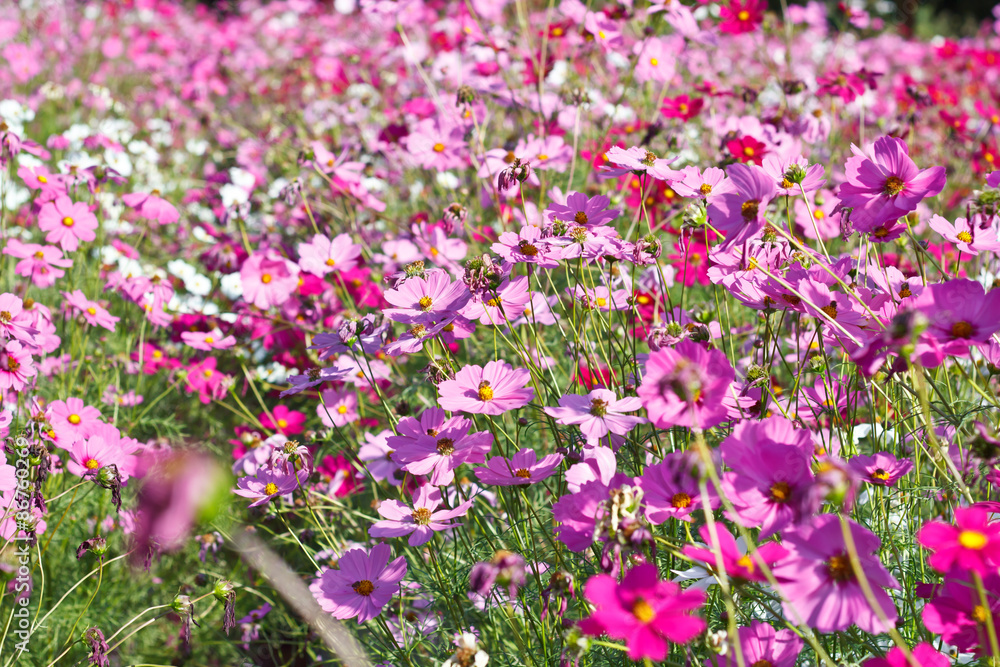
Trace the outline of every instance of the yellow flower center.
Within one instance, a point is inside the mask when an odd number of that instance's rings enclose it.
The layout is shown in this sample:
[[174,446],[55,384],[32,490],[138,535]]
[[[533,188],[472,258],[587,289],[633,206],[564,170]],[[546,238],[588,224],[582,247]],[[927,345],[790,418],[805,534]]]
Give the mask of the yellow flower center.
[[454,441],[450,438],[444,438],[437,440],[436,449],[439,454],[443,456],[448,456],[454,453]]
[[38,251],[34,253],[34,257],[37,259],[44,259],[44,254],[42,251]]
[[972,235],[967,231],[962,231],[957,234],[958,240],[967,243],[972,243],[973,239]]
[[279,490],[276,484],[272,482],[270,482],[265,485],[264,491],[266,495],[273,495],[277,494]]
[[516,477],[526,479],[530,479],[532,473],[527,469],[522,468],[515,470],[514,475]]
[[431,511],[426,508],[416,508],[411,515],[416,525],[426,525],[430,523],[431,517]]
[[287,420],[283,419],[279,419],[276,424],[281,428],[285,428],[289,425],[288,424]]
[[86,468],[91,470],[98,469],[100,466],[99,462],[95,459],[89,459],[85,464]]
[[86,310],[87,313],[92,316],[96,316],[97,312],[95,308],[93,307],[88,307]]
[[606,299],[602,297],[598,297],[596,300],[598,307],[604,307],[608,304]]
[[632,606],[632,613],[641,623],[650,623],[656,616],[655,610],[645,601],[639,598]]
[[482,381],[478,388],[478,396],[481,401],[488,401],[493,400],[494,396],[494,392],[488,381]]
[[685,493],[675,493],[671,499],[671,503],[674,508],[683,509],[689,507],[692,501],[690,496]]
[[374,586],[372,582],[368,580],[362,580],[352,583],[352,589],[358,594],[364,596],[370,596],[374,590]]
[[782,503],[788,500],[791,494],[791,490],[790,486],[787,482],[781,481],[772,485],[769,490],[772,501]]
[[871,478],[886,482],[890,477],[889,473],[883,469],[878,468],[871,474]]
[[840,554],[831,557],[827,564],[829,574],[836,582],[843,582],[854,578],[854,573],[848,556],[844,554]]
[[44,175],[40,175],[36,178],[39,182],[44,184],[48,182],[48,180]]
[[341,415],[347,414],[348,410],[347,406],[343,405],[341,405],[336,408],[337,413]]
[[261,282],[265,284],[269,284],[272,280],[272,276],[266,273],[261,276]]
[[587,214],[582,211],[578,211],[573,218],[575,222],[582,225],[587,223],[589,219]]
[[327,259],[325,263],[327,267],[332,267],[336,264],[335,260],[331,258],[332,259]]
[[759,209],[759,200],[750,200],[742,203],[741,209],[742,217],[747,221],[753,220],[757,218]]
[[658,59],[654,57],[650,59],[650,65],[654,67],[658,66]]
[[884,185],[884,191],[887,195],[892,196],[898,195],[905,188],[905,184],[903,180],[895,176],[890,176],[886,181]]
[[962,547],[973,550],[981,550],[987,545],[988,539],[986,535],[980,532],[971,530],[963,530],[959,535],[958,541]]
[[755,565],[749,555],[750,554],[745,554],[737,561],[737,565],[738,565],[752,572],[755,570]]
[[433,150],[438,153],[440,153],[444,151],[446,147],[443,143],[435,143],[433,147]]
[[825,218],[825,213],[822,209],[817,209],[814,213],[814,217],[816,220],[820,220],[824,218]]
[[745,146],[743,150],[744,155],[748,157],[751,157],[755,155],[755,151],[753,147],[749,146]]
[[212,336],[208,336],[205,338],[205,342],[211,344],[215,342],[214,337]]
[[539,154],[537,157],[537,159],[541,161],[549,159],[549,156],[546,154]]
[[737,18],[741,21],[748,21],[750,17],[750,15],[748,11],[744,10],[738,13]]
[[76,425],[80,424],[82,420],[81,421],[81,417],[77,414],[71,414],[68,418],[68,420],[71,424]]
[[75,223],[74,219],[71,217],[67,216],[62,219],[62,224],[66,227],[72,227]]
[[981,624],[985,624],[987,620],[987,613],[985,608],[981,605],[976,605],[973,610],[971,615],[977,622]]
[[432,299],[428,296],[424,296],[419,299],[418,303],[421,308],[426,311],[430,309],[433,303]]
[[707,183],[703,183],[699,188],[702,194],[707,195],[711,193],[713,189],[711,185]]

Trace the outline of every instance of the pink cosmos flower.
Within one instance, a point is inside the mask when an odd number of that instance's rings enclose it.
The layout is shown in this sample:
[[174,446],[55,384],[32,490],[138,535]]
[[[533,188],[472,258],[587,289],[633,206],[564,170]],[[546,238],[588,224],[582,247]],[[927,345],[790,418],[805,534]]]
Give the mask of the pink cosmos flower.
[[[704,107],[704,98],[692,98],[687,95],[680,95],[673,98],[665,98],[660,112],[667,118],[676,118],[686,121],[696,117]],[[686,167],[683,171],[690,169],[697,169],[697,167]]]
[[266,413],[262,413],[259,417],[261,424],[264,428],[270,429],[278,432],[286,436],[296,435],[303,432],[306,419],[306,415],[301,412],[292,410],[283,405],[279,405],[271,410],[270,416]]
[[954,224],[950,223],[940,215],[933,215],[928,224],[931,228],[956,245],[961,252],[972,255],[978,255],[980,251],[993,251],[1000,250],[1000,241],[998,241],[997,233],[990,221],[984,224],[973,224],[978,216],[973,216],[973,222],[961,217],[956,218]]
[[[773,568],[774,577],[779,578],[785,616],[789,619],[801,618],[806,625],[824,633],[843,630],[854,624],[867,633],[881,633],[887,630],[866,599],[848,556],[839,516],[830,513],[814,517],[811,524],[783,533],[782,545],[789,549],[789,556]],[[881,540],[870,531],[848,519],[849,528],[860,562],[860,568],[864,572],[876,601],[890,625],[895,623],[897,614],[893,601],[883,588],[899,588],[899,584],[883,566],[877,555]]]
[[254,476],[241,477],[237,482],[237,488],[233,491],[236,495],[254,500],[248,507],[256,507],[269,503],[277,497],[287,495],[300,488],[306,481],[309,474],[309,470],[300,470],[295,474],[289,474],[279,469],[259,468]]
[[[670,81],[675,75],[675,63],[677,59],[679,49],[676,41],[658,37],[650,37],[635,44],[632,51],[637,57],[634,73],[636,80],[641,82],[652,81],[663,83]],[[682,40],[680,48],[684,48]]]
[[543,480],[552,475],[563,459],[562,454],[550,454],[538,460],[534,449],[520,449],[510,460],[503,457],[493,457],[487,461],[486,467],[480,467],[475,469],[477,476],[482,483],[491,485],[502,486],[530,485]]
[[527,276],[519,276],[511,280],[504,281],[492,294],[492,298],[469,302],[461,312],[463,316],[472,320],[478,320],[483,326],[500,326],[508,323],[522,314],[531,300],[529,281]]
[[766,222],[764,215],[768,205],[777,192],[774,181],[760,167],[743,164],[732,164],[726,170],[729,180],[730,187],[710,198],[708,208],[709,220],[715,228],[726,235],[726,240],[720,249],[725,250],[747,241],[762,230]]
[[[773,667],[794,667],[804,644],[803,640],[791,629],[776,630],[771,625],[755,620],[747,627],[739,627],[738,636],[745,665],[769,665]],[[718,667],[736,667],[738,663],[732,651],[718,658]],[[716,667],[711,660],[706,660],[705,667]],[[921,667],[941,667],[937,666],[925,665]],[[892,667],[904,667],[901,665]]]
[[344,553],[338,561],[339,569],[327,569],[309,587],[323,610],[340,619],[357,618],[360,625],[379,615],[398,589],[399,583],[407,573],[406,559],[401,556],[390,563],[391,549],[387,544],[379,543],[368,553],[361,549],[353,549]]
[[719,28],[721,32],[734,35],[752,32],[763,22],[764,11],[767,5],[764,0],[731,0],[728,4],[721,7],[720,12],[721,21]]
[[[565,494],[555,502],[552,508],[553,518],[560,524],[555,530],[558,539],[571,551],[580,552],[590,548],[598,537],[599,524],[606,523],[614,510],[610,507],[616,498],[630,496],[634,499],[638,497],[637,491],[641,485],[640,479],[623,474],[614,474],[605,480],[601,476],[582,483],[577,491]],[[567,480],[571,476],[567,470]]]
[[388,480],[391,485],[398,486],[402,484],[402,475],[397,474],[401,467],[393,457],[394,452],[388,441],[393,432],[384,430],[378,433],[366,432],[364,436],[365,441],[358,450],[358,459],[363,462],[367,471],[375,481],[381,481]]
[[[740,550],[736,540],[728,529],[719,523],[715,524],[718,545],[727,577],[738,582],[765,582],[766,578],[760,568],[761,563],[770,567],[788,555],[788,551],[777,542],[767,542],[759,545],[755,556]],[[707,524],[699,527],[699,533],[707,547],[685,545],[682,552],[687,557],[705,564],[710,571],[714,572],[717,567],[717,554],[713,545],[712,532]]]
[[840,71],[831,71],[817,78],[817,95],[831,95],[840,97],[846,105],[853,102],[859,95],[863,95],[865,90],[865,81],[855,73],[851,73]]
[[823,178],[824,170],[823,165],[815,164],[810,165],[808,161],[800,155],[793,158],[786,158],[773,153],[764,157],[761,163],[762,168],[775,182],[777,196],[800,197],[803,191],[807,193],[816,191],[824,185],[827,179]]
[[186,331],[181,333],[181,338],[184,343],[194,349],[205,351],[224,349],[228,349],[236,344],[236,339],[232,335],[224,337],[217,330],[213,332],[190,332]]
[[497,242],[492,245],[492,250],[510,263],[522,263],[533,264],[541,268],[558,268],[561,255],[558,249],[553,248],[548,241],[542,238],[542,230],[538,227],[531,225],[526,225],[518,232],[507,231],[501,234]]
[[579,192],[572,192],[567,195],[565,204],[551,202],[544,212],[549,220],[559,220],[567,222],[573,222],[579,225],[590,228],[605,225],[618,217],[620,211],[616,209],[608,209],[611,200],[606,196],[602,195],[591,197]]
[[62,292],[64,298],[67,305],[82,316],[87,323],[93,326],[100,326],[112,332],[115,330],[115,324],[120,318],[113,316],[97,302],[89,300],[81,290],[77,289],[72,292]]
[[317,407],[317,413],[324,425],[330,428],[335,427],[341,427],[358,420],[359,416],[357,411],[358,403],[357,393],[349,388],[343,389],[328,389],[321,392],[321,402]]
[[911,649],[912,660],[908,660],[902,649],[898,647],[894,647],[887,653],[885,658],[871,658],[862,663],[862,667],[950,667],[951,659],[946,655],[939,652],[930,644],[922,641]]
[[1000,564],[1000,522],[989,522],[989,512],[981,507],[974,506],[965,508],[955,508],[955,526],[938,521],[927,522],[917,533],[917,543],[933,552],[928,558],[928,563],[940,572],[947,572],[954,567],[977,572],[982,576],[995,572]]
[[187,369],[185,377],[185,388],[187,393],[198,392],[200,402],[207,405],[214,399],[218,400],[226,395],[226,375],[216,370],[217,360],[213,357],[209,357]]
[[244,300],[262,310],[285,303],[295,291],[299,280],[299,266],[279,255],[274,249],[255,251],[245,262],[240,271]]
[[71,252],[77,249],[81,241],[88,242],[95,240],[98,223],[96,216],[92,213],[86,203],[80,202],[75,203],[67,196],[62,196],[51,202],[44,204],[38,214],[39,228],[43,231],[48,232],[45,238],[47,243],[58,244],[64,251]]
[[868,482],[880,486],[894,486],[899,479],[914,468],[914,463],[909,460],[900,460],[888,452],[880,452],[872,456],[856,455],[848,461],[849,466]]
[[587,438],[588,444],[596,445],[598,441],[610,432],[624,436],[637,425],[647,421],[644,417],[630,416],[623,413],[642,409],[642,400],[636,397],[617,398],[614,392],[602,388],[593,390],[585,396],[570,394],[562,396],[558,401],[560,407],[545,407],[544,412],[555,418],[559,424],[577,425]]
[[601,166],[600,169],[605,172],[605,177],[611,177],[629,174],[640,174],[647,173],[654,178],[669,181],[676,180],[678,173],[668,167],[677,158],[667,159],[659,158],[656,154],[642,147],[634,147],[626,149],[614,145],[606,153],[607,160],[616,167]]
[[677,194],[684,197],[692,197],[704,200],[712,194],[718,194],[731,186],[725,180],[725,172],[721,169],[714,167],[707,168],[703,171],[694,166],[689,166],[679,171],[683,178],[672,182],[672,187]]
[[735,373],[724,353],[718,350],[709,351],[700,345],[685,339],[673,349],[665,348],[652,353],[647,361],[642,383],[636,391],[647,411],[651,422],[658,428],[681,426],[705,429],[722,422],[727,414],[723,401],[725,394],[735,378]]
[[847,181],[840,187],[839,196],[841,200],[837,210],[851,209],[850,220],[856,230],[869,233],[884,224],[898,219],[916,209],[918,203],[941,192],[946,182],[945,168],[941,165],[920,171],[909,156],[906,143],[899,138],[884,136],[875,141],[870,156],[852,145],[855,156],[849,159],[846,164]]
[[676,583],[660,579],[655,565],[646,563],[632,568],[619,584],[614,577],[605,574],[595,575],[588,580],[584,589],[584,597],[597,608],[590,616],[579,623],[580,630],[587,635],[597,636],[603,634],[625,641],[631,660],[647,658],[656,661],[664,660],[668,652],[670,643],[688,643],[706,629],[705,620],[690,614],[705,603],[705,594],[701,591],[682,591]]
[[408,542],[409,546],[420,546],[431,540],[435,532],[451,529],[462,524],[452,524],[451,519],[464,516],[472,505],[472,500],[465,502],[453,509],[436,510],[442,502],[440,490],[429,484],[420,487],[414,497],[412,508],[399,501],[385,500],[378,505],[378,513],[386,520],[376,521],[369,529],[369,536],[374,537],[399,537],[410,534]]
[[172,224],[179,221],[180,215],[176,207],[161,197],[159,191],[154,190],[150,193],[132,193],[124,195],[122,199],[126,205],[137,210],[140,216],[156,221],[162,225]]
[[37,374],[37,369],[33,366],[32,355],[16,340],[8,340],[0,349],[0,390],[6,390],[11,389],[16,392],[21,391],[29,379]]
[[94,434],[101,423],[101,413],[97,408],[86,405],[82,399],[75,397],[69,397],[66,401],[56,400],[49,403],[49,421],[57,435],[55,440],[57,445],[64,449],[68,449],[72,444],[86,439]]
[[949,574],[942,585],[935,587],[936,591],[932,599],[925,605],[921,615],[925,626],[932,633],[939,634],[944,641],[964,652],[982,650],[989,646],[987,619],[992,618],[993,628],[1000,627],[1000,578],[994,572],[982,579],[987,601],[986,608],[981,603],[977,588],[969,572],[956,570]]
[[1000,330],[1000,319],[996,315],[1000,310],[1000,289],[993,289],[987,293],[978,281],[966,279],[957,279],[928,286],[910,301],[909,307],[924,314],[928,320],[928,326],[921,339],[933,339],[943,355],[966,356],[970,344],[983,344],[990,340],[993,334]]
[[464,137],[464,128],[440,116],[419,121],[401,142],[408,151],[408,158],[421,167],[433,171],[445,171],[465,166],[467,161],[467,143]]
[[394,450],[393,457],[408,472],[414,475],[431,475],[430,484],[441,487],[454,482],[454,470],[464,463],[483,463],[493,444],[493,435],[488,432],[468,433],[473,423],[462,417],[446,418],[445,411],[438,408],[428,408],[422,412],[419,421],[412,417],[403,418],[397,426],[398,435],[389,437],[387,443]]
[[[690,514],[696,510],[705,510],[705,500],[700,490],[698,479],[693,473],[697,465],[688,452],[675,452],[666,455],[661,463],[647,467],[642,477],[642,485],[647,519],[654,525],[658,525],[671,518],[691,522]],[[719,506],[719,498],[710,484],[707,493],[709,508],[713,510]]]
[[115,465],[123,482],[135,475],[138,465],[138,458],[134,453],[140,448],[137,440],[125,437],[113,426],[101,423],[96,426],[90,436],[85,440],[77,440],[68,450],[70,457],[66,464],[66,469],[71,473],[80,477],[97,474],[100,469]]
[[30,345],[34,344],[34,340],[39,331],[30,325],[31,317],[29,313],[24,310],[22,298],[10,293],[2,293],[0,297],[0,336],[7,338],[15,338]]
[[16,275],[31,278],[34,285],[40,288],[46,288],[51,286],[66,273],[62,269],[71,267],[73,263],[71,259],[64,258],[62,250],[56,246],[48,246],[30,243],[26,244],[15,238],[9,238],[2,253],[21,259],[15,267]]
[[324,276],[334,271],[348,271],[356,267],[361,254],[361,246],[352,242],[351,237],[344,232],[331,240],[326,235],[315,235],[310,243],[302,243],[298,245],[299,261],[299,267],[304,271],[319,276]]
[[584,21],[584,29],[593,36],[594,41],[601,45],[602,49],[609,51],[614,51],[621,47],[623,43],[623,39],[621,26],[616,22],[610,19],[602,12],[587,12]]
[[751,163],[758,166],[762,166],[762,160],[768,152],[768,145],[749,135],[745,135],[740,137],[727,141],[725,145],[727,149],[733,157],[743,163]]
[[461,281],[454,281],[442,270],[429,271],[424,277],[413,277],[406,280],[396,288],[385,292],[384,299],[396,308],[387,308],[382,312],[391,320],[412,324],[426,324],[445,317],[460,310],[469,302],[471,295],[467,286]]
[[454,380],[446,380],[438,385],[440,396],[438,403],[441,408],[452,411],[459,411],[476,414],[498,415],[527,405],[534,397],[534,387],[526,387],[530,379],[530,372],[525,369],[514,369],[504,361],[490,361],[483,367],[472,365],[467,365],[457,372]]

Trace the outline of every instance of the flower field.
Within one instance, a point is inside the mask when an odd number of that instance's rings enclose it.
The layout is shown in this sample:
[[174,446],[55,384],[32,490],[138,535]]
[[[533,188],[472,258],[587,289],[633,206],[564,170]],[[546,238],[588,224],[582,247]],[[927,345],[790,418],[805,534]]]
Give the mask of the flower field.
[[971,36],[918,38],[894,3],[649,0],[244,0],[219,7],[167,0],[37,0],[0,3],[0,567],[0,665],[299,667],[308,665],[389,666],[943,667],[1000,662],[1000,149],[1000,9]]

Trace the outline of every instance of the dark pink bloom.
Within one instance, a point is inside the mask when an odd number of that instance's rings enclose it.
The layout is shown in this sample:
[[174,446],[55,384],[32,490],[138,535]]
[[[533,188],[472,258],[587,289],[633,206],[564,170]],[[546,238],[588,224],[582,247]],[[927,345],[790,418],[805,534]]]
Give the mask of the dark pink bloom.
[[698,115],[704,107],[704,98],[692,98],[687,95],[681,95],[674,98],[665,98],[660,112],[667,118],[677,118],[686,121]]
[[697,343],[686,340],[677,344],[674,349],[664,348],[652,353],[647,361],[642,383],[637,392],[647,410],[650,421],[659,428],[681,426],[704,429],[725,421],[727,413],[723,401],[736,375],[724,353],[718,350],[709,351]]
[[21,343],[16,340],[8,340],[0,350],[0,390],[12,389],[13,391],[18,392],[23,389],[29,378],[34,377],[38,370],[34,367],[31,353],[24,349]]
[[767,145],[751,136],[747,135],[726,142],[726,147],[732,156],[743,163],[751,163],[760,166],[764,157],[768,153]]
[[759,167],[753,165],[733,164],[726,169],[729,187],[709,199],[708,211],[709,221],[719,231],[724,233],[726,237],[725,243],[720,247],[724,250],[745,242],[763,230],[766,221],[764,216],[767,206],[776,194],[776,187],[773,179]]
[[[1000,289],[994,289],[987,293],[978,281],[967,279],[958,279],[928,286],[910,300],[909,307],[924,314],[928,321],[927,329],[921,338],[922,344],[930,338],[943,355],[966,356],[970,345],[986,343],[1000,328],[1000,317],[996,317],[1000,309]],[[938,364],[924,363],[929,366]]]
[[846,162],[847,181],[842,185],[838,194],[841,200],[836,210],[851,209],[850,220],[855,229],[861,232],[870,232],[913,211],[922,200],[940,193],[946,182],[945,168],[941,166],[920,170],[909,156],[906,143],[901,139],[885,136],[875,141],[870,156],[852,145],[855,155]]
[[[839,516],[830,513],[814,517],[811,524],[783,533],[782,545],[789,549],[789,555],[773,568],[774,577],[779,578],[785,616],[789,619],[801,619],[807,625],[823,633],[844,630],[854,624],[867,633],[881,633],[887,630],[866,599],[848,556]],[[870,531],[852,521],[847,520],[860,563],[879,607],[890,624],[895,624],[897,614],[893,601],[883,588],[899,588],[899,585],[878,559],[880,540]]]
[[496,415],[525,406],[534,398],[534,387],[526,387],[530,380],[530,372],[525,369],[514,369],[504,361],[490,361],[483,367],[472,365],[467,365],[457,372],[454,380],[446,380],[438,385],[440,396],[438,404],[446,410],[480,414]]
[[619,435],[625,435],[637,425],[647,421],[644,417],[630,416],[622,413],[635,411],[642,408],[642,400],[636,397],[617,398],[614,392],[603,388],[594,390],[585,396],[570,394],[562,396],[558,401],[560,407],[544,407],[545,413],[555,418],[559,424],[578,425],[590,444],[595,444],[610,432]]
[[817,78],[817,95],[830,95],[839,97],[848,104],[854,101],[857,96],[865,94],[865,82],[855,73],[849,73],[841,71],[831,71]]
[[431,540],[435,532],[447,530],[459,525],[451,523],[451,519],[465,515],[473,504],[471,500],[463,503],[454,509],[437,509],[442,501],[441,492],[435,487],[429,484],[421,487],[414,496],[412,508],[399,501],[385,500],[378,505],[378,512],[385,520],[376,521],[369,529],[369,536],[374,537],[398,537],[410,535],[408,542],[409,546],[420,546]]
[[[262,427],[272,429],[289,437],[303,432],[306,417],[304,413],[292,410],[283,405],[277,405],[271,412],[270,416],[266,413],[262,413],[259,417]],[[273,415],[273,422],[271,418]]]
[[741,34],[754,31],[763,21],[764,11],[767,5],[764,0],[730,0],[729,4],[722,6],[720,10],[721,21],[719,28],[721,32],[731,34]]
[[486,466],[475,469],[477,476],[483,484],[505,486],[530,485],[543,480],[552,475],[563,459],[562,454],[550,454],[538,461],[536,453],[533,449],[521,449],[509,460],[503,457],[494,457],[488,460]]
[[[759,545],[755,558],[749,553],[741,552],[733,535],[723,525],[716,523],[716,535],[726,574],[728,578],[737,582],[763,582],[767,580],[760,568],[761,563],[770,567],[789,554],[786,549],[776,542],[767,542]],[[712,533],[707,524],[698,529],[706,548],[690,545],[685,545],[682,552],[685,556],[703,563],[713,572],[717,569],[717,553],[713,545]]]
[[1000,522],[989,522],[989,512],[981,507],[974,506],[965,508],[955,508],[955,526],[938,521],[927,522],[917,533],[917,543],[933,552],[928,558],[928,563],[940,572],[946,572],[954,567],[977,572],[982,576],[995,572],[1000,564]]
[[381,543],[372,548],[368,553],[361,549],[353,549],[343,554],[338,561],[339,569],[327,569],[309,587],[323,609],[338,619],[357,618],[359,625],[379,615],[382,609],[399,589],[399,583],[407,573],[406,559],[401,556],[390,563],[391,549],[387,544]]
[[136,209],[140,216],[156,221],[162,225],[172,224],[179,221],[180,215],[177,209],[170,203],[161,197],[159,191],[154,190],[150,193],[132,193],[124,195],[122,199],[127,206]]
[[983,607],[975,584],[968,571],[956,570],[947,575],[943,585],[935,586],[934,597],[924,606],[922,617],[925,627],[932,633],[939,634],[944,641],[955,646],[962,652],[977,651],[983,652],[989,645],[987,621],[991,616],[994,628],[1000,627],[1000,579],[995,572],[983,578],[983,585],[986,595],[988,609]]
[[38,214],[39,228],[43,231],[48,232],[45,238],[47,243],[57,244],[65,251],[71,252],[77,249],[81,241],[88,242],[95,240],[98,223],[97,219],[90,210],[86,203],[80,202],[75,203],[67,196],[61,196],[54,201],[44,204]]
[[584,597],[597,608],[590,616],[578,624],[584,634],[596,636],[603,634],[625,641],[631,660],[650,659],[658,662],[666,657],[671,643],[688,643],[706,629],[705,620],[690,614],[705,603],[705,593],[696,590],[682,591],[676,583],[660,580],[656,566],[646,563],[632,568],[619,584],[614,577],[604,574],[595,575],[588,580],[584,589]]
[[950,667],[951,659],[946,655],[939,652],[929,643],[921,642],[911,649],[912,660],[908,660],[902,649],[894,646],[887,654],[885,658],[871,658],[862,663],[862,667]]
[[[742,651],[744,665],[751,666],[794,667],[798,656],[802,649],[804,642],[794,631],[789,629],[775,630],[773,626],[755,620],[747,627],[739,627],[738,637]],[[736,667],[738,663],[732,650],[718,659],[718,667]],[[705,667],[715,667],[712,660],[706,660]]]
[[913,462],[909,460],[900,460],[888,452],[880,452],[872,456],[857,455],[848,461],[850,467],[867,481],[873,484],[881,486],[894,486],[899,479],[914,468]]

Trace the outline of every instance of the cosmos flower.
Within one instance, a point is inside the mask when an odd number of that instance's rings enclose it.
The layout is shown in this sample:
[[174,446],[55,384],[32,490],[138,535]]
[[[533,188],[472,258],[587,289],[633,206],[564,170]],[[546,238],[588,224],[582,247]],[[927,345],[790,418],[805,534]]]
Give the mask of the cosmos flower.
[[446,410],[479,414],[496,415],[525,406],[534,398],[534,387],[526,387],[531,378],[527,369],[514,369],[504,361],[490,361],[483,367],[472,365],[467,365],[457,372],[454,380],[446,380],[438,385],[440,396],[438,404]]
[[722,352],[718,350],[709,351],[697,343],[686,340],[677,344],[675,348],[664,348],[652,353],[647,361],[642,383],[637,390],[651,422],[659,428],[668,428],[672,426],[684,426],[704,429],[715,425],[725,420],[727,412],[723,404],[724,396],[735,377],[735,372]]
[[955,526],[938,521],[929,521],[917,533],[916,540],[920,545],[933,552],[928,558],[928,563],[939,572],[947,572],[955,566],[965,571],[974,571],[983,576],[995,572],[1000,564],[1000,522],[989,522],[989,511],[981,507],[974,506],[965,508],[959,507],[955,508]]
[[530,485],[543,480],[552,475],[563,459],[562,454],[550,454],[538,460],[536,452],[532,449],[521,449],[509,460],[503,457],[494,457],[488,460],[485,467],[476,468],[477,477],[484,484],[500,486],[507,486]]
[[747,241],[763,230],[766,222],[764,215],[767,207],[776,194],[777,190],[773,179],[758,166],[744,164],[733,164],[726,168],[730,186],[709,199],[708,214],[711,224],[719,231],[724,233],[726,239],[721,249],[725,250]]
[[879,452],[872,456],[858,455],[851,458],[848,462],[849,466],[870,483],[879,486],[894,486],[900,479],[914,468],[914,463],[910,460],[897,458],[889,452]]
[[[754,620],[749,626],[739,627],[738,637],[745,665],[771,665],[771,667],[794,667],[804,644],[803,640],[791,629],[775,630],[773,626]],[[730,651],[718,658],[718,667],[734,667],[738,664],[733,651]],[[705,667],[715,667],[712,660],[706,660]],[[921,667],[942,667],[925,664]],[[893,667],[904,667],[901,665],[893,665]]]
[[413,506],[410,507],[401,502],[393,500],[383,500],[378,507],[378,514],[384,518],[374,523],[369,529],[369,536],[378,538],[410,536],[408,542],[409,546],[420,546],[430,541],[435,532],[447,530],[460,525],[451,523],[451,519],[465,515],[472,505],[472,501],[467,501],[452,509],[437,509],[442,502],[441,491],[432,485],[428,484],[421,487],[413,497]]
[[585,396],[574,394],[567,394],[558,399],[559,407],[546,407],[543,411],[556,419],[557,423],[577,425],[587,438],[588,443],[596,445],[598,441],[610,432],[619,435],[625,435],[637,425],[648,421],[643,417],[631,416],[623,414],[641,409],[643,401],[636,397],[617,398],[614,392],[603,388],[594,390]]
[[588,617],[579,622],[579,627],[584,634],[597,636],[603,634],[625,641],[630,659],[637,660],[648,658],[658,662],[666,657],[671,643],[686,644],[706,629],[706,621],[690,613],[702,607],[705,601],[705,593],[696,590],[682,591],[676,583],[660,580],[656,566],[648,563],[634,567],[626,573],[620,584],[614,577],[604,574],[595,575],[586,582],[583,595],[597,609]]
[[81,242],[88,242],[96,240],[97,219],[84,202],[74,202],[67,196],[62,196],[52,201],[44,204],[38,214],[38,223],[41,230],[47,233],[45,239],[46,243],[57,244],[65,251],[71,252],[76,250]]
[[399,588],[399,584],[407,572],[406,559],[401,556],[390,562],[391,550],[387,544],[379,543],[368,552],[361,549],[353,549],[343,553],[338,562],[339,569],[327,569],[309,587],[322,609],[339,619],[357,618],[359,624],[364,623],[379,615]]

